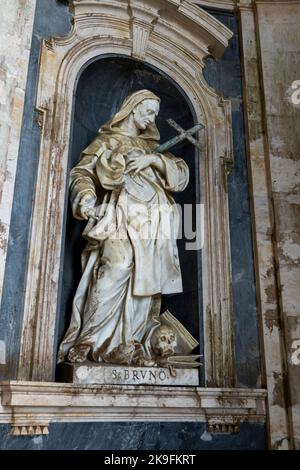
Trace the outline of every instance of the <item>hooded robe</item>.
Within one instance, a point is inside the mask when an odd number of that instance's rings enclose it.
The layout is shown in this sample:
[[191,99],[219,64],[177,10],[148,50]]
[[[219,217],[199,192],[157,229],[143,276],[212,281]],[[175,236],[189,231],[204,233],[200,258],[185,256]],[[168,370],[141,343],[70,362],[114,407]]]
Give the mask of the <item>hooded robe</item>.
[[90,354],[95,361],[118,361],[116,352],[120,347],[135,343],[142,347],[146,357],[150,355],[149,340],[160,311],[160,295],[182,292],[182,282],[176,240],[179,222],[179,213],[170,192],[184,191],[189,179],[189,172],[185,161],[168,153],[158,154],[164,165],[163,173],[151,166],[142,170],[135,176],[131,173],[125,175],[127,153],[135,147],[147,154],[159,145],[160,135],[155,123],[150,124],[138,137],[133,137],[117,126],[145,99],[161,100],[150,91],[142,90],[131,94],[124,102],[119,112],[102,127],[94,141],[83,151],[79,162],[72,170],[70,176],[71,203],[74,217],[81,220],[79,205],[82,197],[87,194],[97,198],[98,222],[90,218],[83,235],[88,241],[82,256],[83,274],[74,298],[71,323],[59,349],[58,362],[62,362],[73,345],[88,345],[91,349]]

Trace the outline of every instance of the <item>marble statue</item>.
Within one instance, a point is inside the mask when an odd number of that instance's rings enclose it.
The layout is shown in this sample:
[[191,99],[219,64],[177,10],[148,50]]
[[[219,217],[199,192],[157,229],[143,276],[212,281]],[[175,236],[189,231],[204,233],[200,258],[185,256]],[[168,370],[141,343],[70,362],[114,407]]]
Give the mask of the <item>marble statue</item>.
[[[58,362],[67,361],[81,363],[86,361],[145,366],[155,365],[151,336],[160,325],[157,319],[160,313],[161,295],[182,292],[182,281],[176,241],[179,219],[177,207],[172,197],[172,192],[183,191],[189,182],[189,169],[184,161],[168,152],[160,153],[153,151],[159,145],[160,137],[155,121],[160,109],[160,98],[148,90],[140,90],[127,97],[119,110],[100,130],[96,138],[82,153],[79,163],[72,169],[70,177],[70,189],[73,214],[76,219],[88,221],[83,235],[88,243],[82,255],[83,274],[74,299],[70,325],[59,349]],[[170,348],[174,351],[176,339],[172,334],[173,342]]]

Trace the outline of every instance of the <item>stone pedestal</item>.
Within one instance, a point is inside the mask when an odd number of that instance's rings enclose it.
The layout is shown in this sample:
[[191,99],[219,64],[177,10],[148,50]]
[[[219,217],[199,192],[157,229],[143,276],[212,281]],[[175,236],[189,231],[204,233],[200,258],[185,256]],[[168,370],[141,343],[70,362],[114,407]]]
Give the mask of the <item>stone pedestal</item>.
[[96,364],[92,363],[76,364],[65,363],[61,365],[61,376],[64,382],[70,382],[76,384],[92,384],[115,385],[151,385],[174,386],[190,385],[191,386],[199,386],[199,372],[198,368],[188,369],[173,369],[171,372],[168,368],[154,367],[139,367],[120,365]]

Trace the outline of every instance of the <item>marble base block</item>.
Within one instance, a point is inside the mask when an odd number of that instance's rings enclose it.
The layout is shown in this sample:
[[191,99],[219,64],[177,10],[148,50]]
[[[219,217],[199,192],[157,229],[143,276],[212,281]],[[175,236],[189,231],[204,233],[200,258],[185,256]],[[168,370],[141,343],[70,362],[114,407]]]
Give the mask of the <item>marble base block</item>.
[[102,364],[96,365],[92,363],[76,364],[64,363],[61,367],[61,378],[66,382],[71,382],[75,384],[87,384],[128,385],[160,385],[165,386],[182,385],[199,386],[199,372],[198,368],[190,369],[173,369],[172,374],[168,368],[154,367],[139,367],[118,365]]

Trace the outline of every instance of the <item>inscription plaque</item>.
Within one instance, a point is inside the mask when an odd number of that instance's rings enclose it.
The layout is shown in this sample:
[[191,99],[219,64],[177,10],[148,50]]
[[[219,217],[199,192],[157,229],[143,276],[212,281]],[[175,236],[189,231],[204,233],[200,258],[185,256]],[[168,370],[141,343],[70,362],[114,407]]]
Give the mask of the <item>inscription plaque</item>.
[[122,385],[158,385],[163,386],[186,385],[199,386],[199,372],[197,368],[185,369],[175,369],[155,367],[139,367],[104,364],[98,365],[92,364],[71,364],[65,363],[63,366],[63,372],[64,380],[78,384],[104,384],[111,385],[115,384]]

